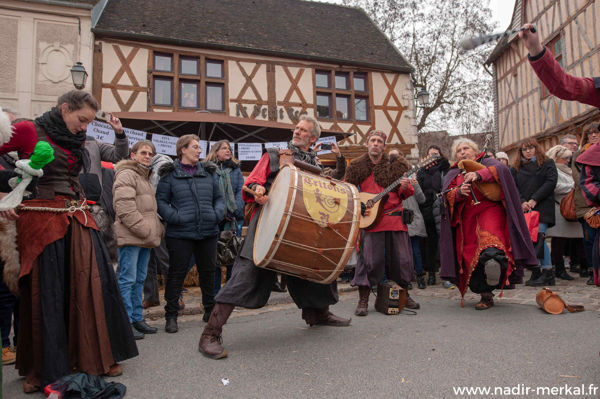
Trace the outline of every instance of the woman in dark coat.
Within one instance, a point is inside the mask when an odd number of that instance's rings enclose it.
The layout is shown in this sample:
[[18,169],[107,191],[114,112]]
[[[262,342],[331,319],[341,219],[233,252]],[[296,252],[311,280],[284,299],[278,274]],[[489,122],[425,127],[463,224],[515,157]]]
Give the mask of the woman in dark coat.
[[[532,286],[555,285],[555,277],[550,256],[550,251],[545,241],[545,233],[548,227],[552,227],[555,223],[554,202],[554,191],[558,178],[558,173],[554,161],[546,157],[535,138],[530,138],[523,141],[519,146],[519,155],[513,163],[512,173],[519,191],[523,212],[538,211],[540,215],[538,245],[543,245],[543,256],[537,255],[541,262],[541,270],[534,269],[532,277],[526,284]],[[539,244],[541,239],[543,243]]]
[[418,184],[422,189],[425,196],[425,202],[419,205],[425,224],[427,237],[422,240],[424,250],[420,251],[424,254],[423,261],[425,271],[429,273],[428,281],[428,285],[436,285],[436,280],[435,275],[439,257],[439,236],[434,215],[434,206],[437,206],[436,197],[442,190],[443,179],[450,167],[449,163],[442,153],[440,148],[436,145],[430,145],[427,151],[427,156],[437,155],[442,157],[438,163],[428,169],[421,169],[417,175]]
[[160,179],[156,192],[158,212],[166,223],[166,242],[169,254],[169,267],[165,289],[165,304],[166,332],[173,333],[178,332],[177,319],[179,307],[179,300],[192,255],[195,256],[206,319],[207,321],[214,304],[214,273],[216,265],[216,254],[219,225],[225,214],[225,206],[218,179],[215,173],[216,165],[210,162],[199,162],[200,153],[199,138],[195,135],[184,135],[178,139],[176,146],[178,159],[159,170]]
[[33,121],[24,121],[14,125],[13,141],[0,149],[1,154],[5,148],[15,149],[22,153],[30,153],[38,141],[47,141],[54,149],[54,160],[43,168],[44,175],[38,179],[33,199],[24,201],[18,211],[17,228],[21,266],[19,278],[20,304],[20,326],[18,336],[17,368],[20,375],[25,376],[24,392],[32,392],[66,375],[76,372],[114,376],[123,373],[119,362],[138,355],[108,252],[90,212],[78,178],[80,171],[89,169],[89,158],[85,145],[87,124],[93,120],[99,107],[97,102],[89,93],[73,90],[59,97],[56,106]]
[[[227,140],[220,140],[212,146],[208,155],[205,160],[215,163],[217,166],[216,173],[219,179],[219,185],[224,198],[226,209],[225,219],[220,225],[220,230],[225,231],[230,230],[236,234],[238,230],[238,224],[243,222],[245,204],[242,198],[242,188],[244,181],[240,168],[239,161],[233,157],[233,152]],[[215,295],[219,292],[221,285],[221,268],[217,266],[215,277]],[[230,279],[232,266],[227,266],[226,280]]]

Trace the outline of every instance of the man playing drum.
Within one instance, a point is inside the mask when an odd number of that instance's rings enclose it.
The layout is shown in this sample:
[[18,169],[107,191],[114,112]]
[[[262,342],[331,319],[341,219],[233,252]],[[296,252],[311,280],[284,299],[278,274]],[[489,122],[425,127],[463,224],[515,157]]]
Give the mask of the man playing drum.
[[[256,267],[253,261],[253,247],[260,207],[266,203],[269,190],[280,168],[279,150],[269,150],[262,157],[246,180],[245,185],[256,193],[256,197],[243,193],[245,202],[258,204],[250,220],[248,232],[241,251],[234,264],[231,278],[221,289],[215,299],[216,304],[199,341],[199,351],[206,356],[216,359],[227,357],[227,353],[221,344],[222,328],[236,305],[252,309],[263,307],[268,301],[272,287],[276,279],[276,272]],[[351,319],[342,319],[329,312],[329,306],[338,302],[337,286],[335,282],[331,284],[319,284],[288,275],[287,286],[292,298],[298,307],[302,309],[302,317],[308,325],[349,326]],[[320,136],[320,127],[316,119],[302,114],[294,130],[292,139],[288,144],[288,150],[295,159],[322,168],[315,151],[310,148]],[[345,161],[334,144],[332,150],[338,158],[337,168],[345,167]]]
[[[406,225],[403,221],[403,210],[402,201],[414,194],[414,189],[407,178],[402,178],[400,186],[396,189],[391,191],[387,200],[383,206],[383,216],[374,226],[365,231],[362,240],[361,250],[352,285],[359,287],[359,300],[355,313],[359,316],[366,316],[368,312],[368,302],[371,286],[378,284],[386,273],[387,278],[395,282],[405,289],[414,276],[414,268],[412,258],[412,249]],[[346,172],[345,181],[358,187],[361,191],[376,194],[381,192],[404,174],[409,168],[408,162],[402,157],[398,157],[392,160],[384,153],[387,135],[381,130],[374,130],[369,132],[366,145],[367,153],[351,162]],[[407,295],[406,307],[410,309],[418,309],[420,305]]]

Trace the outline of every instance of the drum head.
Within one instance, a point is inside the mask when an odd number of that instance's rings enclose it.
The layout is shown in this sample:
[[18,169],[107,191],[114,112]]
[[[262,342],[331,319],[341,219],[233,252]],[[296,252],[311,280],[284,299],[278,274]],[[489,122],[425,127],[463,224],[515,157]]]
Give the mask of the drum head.
[[280,225],[287,223],[287,218],[290,215],[286,215],[286,220],[284,220],[284,212],[287,208],[292,176],[292,171],[295,174],[291,167],[283,167],[278,173],[274,181],[268,194],[268,201],[263,207],[258,224],[255,236],[253,257],[255,265],[261,263],[267,255],[270,249],[274,244],[275,237]]

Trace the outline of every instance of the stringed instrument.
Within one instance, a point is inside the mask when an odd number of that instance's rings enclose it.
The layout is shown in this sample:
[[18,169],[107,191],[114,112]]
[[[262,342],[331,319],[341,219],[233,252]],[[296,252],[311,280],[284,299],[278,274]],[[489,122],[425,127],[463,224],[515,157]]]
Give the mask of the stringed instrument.
[[[359,226],[362,229],[371,229],[378,223],[382,216],[384,207],[388,197],[388,193],[392,191],[400,185],[402,179],[415,174],[422,169],[426,169],[434,165],[441,157],[438,155],[431,155],[415,166],[387,187],[381,192],[377,194],[364,192],[359,192],[359,199],[361,203],[361,216]],[[364,215],[366,209],[370,209],[368,215]]]

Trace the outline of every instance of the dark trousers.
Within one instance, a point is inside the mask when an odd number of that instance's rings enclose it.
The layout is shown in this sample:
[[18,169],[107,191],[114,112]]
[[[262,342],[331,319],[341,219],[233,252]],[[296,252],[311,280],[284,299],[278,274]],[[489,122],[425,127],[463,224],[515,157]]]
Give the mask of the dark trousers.
[[[219,292],[221,288],[222,278],[222,269],[219,265],[215,270],[215,284],[214,288],[215,296]],[[228,281],[231,277],[232,271],[232,266],[227,266],[226,269],[226,280],[224,281]]]
[[493,258],[501,265],[501,281],[506,280],[506,273],[508,269],[508,260],[503,251],[492,247],[484,250],[481,254],[479,260],[472,273],[469,282],[469,287],[472,292],[479,294],[486,293],[490,293],[495,289],[500,288],[500,284],[493,286],[487,284],[484,266],[487,261]]
[[12,294],[4,282],[0,280],[0,329],[2,341],[2,348],[11,346],[10,339],[11,324],[13,324],[13,316],[14,318],[13,346],[17,344],[16,340],[18,329],[18,298]]
[[425,226],[427,234],[427,237],[422,240],[423,253],[423,269],[429,273],[435,273],[438,268],[437,266],[439,262],[439,238],[436,227],[435,219],[425,219]]
[[[255,266],[252,260],[238,255],[234,264],[231,278],[221,289],[216,298],[216,302],[240,306],[251,309],[256,309],[265,306],[270,296],[273,285],[277,278],[277,273]],[[323,309],[338,302],[337,282],[325,285],[316,283],[290,276],[286,276],[288,292],[296,304],[300,309],[311,308]]]
[[146,278],[144,285],[144,301],[158,302],[159,298],[159,292],[157,274],[162,274],[165,279],[168,273],[169,265],[169,256],[166,244],[166,239],[163,238],[159,246],[152,249]]
[[217,236],[198,240],[181,239],[166,237],[166,243],[169,255],[169,268],[167,276],[165,291],[165,318],[176,318],[178,313],[179,307],[178,302],[183,286],[184,281],[187,275],[190,259],[193,255],[196,260],[196,265],[198,273],[200,286],[202,293],[202,301],[205,309],[212,309],[215,303],[214,298],[214,275],[216,264]]
[[579,238],[552,237],[551,244],[551,260],[553,265],[557,266],[564,265],[564,261],[563,256],[570,255],[572,265],[576,265],[581,263],[581,259],[583,255],[583,240]]
[[597,239],[598,230],[593,228],[586,222],[582,219],[579,220],[582,225],[584,236],[583,241],[584,251],[587,262],[588,268],[591,268],[593,264],[593,249],[594,243]]
[[585,256],[583,242],[583,238],[567,238],[567,247],[565,253],[566,256],[570,256],[570,265],[580,265],[584,269],[588,269],[588,264]]

